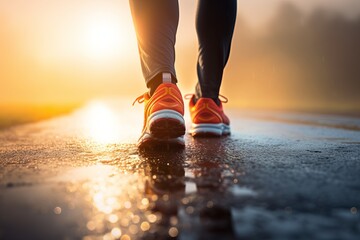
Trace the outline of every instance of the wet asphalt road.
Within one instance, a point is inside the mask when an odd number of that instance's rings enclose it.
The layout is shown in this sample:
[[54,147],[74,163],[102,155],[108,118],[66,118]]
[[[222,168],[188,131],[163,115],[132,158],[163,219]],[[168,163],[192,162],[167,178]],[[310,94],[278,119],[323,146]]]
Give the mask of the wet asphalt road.
[[232,136],[224,138],[194,139],[186,135],[186,149],[176,151],[155,151],[139,152],[135,145],[142,123],[141,107],[129,109],[127,103],[106,102],[91,104],[71,115],[37,123],[13,127],[0,131],[0,239],[171,239],[360,239],[360,119],[336,116],[272,112],[255,112],[228,110],[232,123]]

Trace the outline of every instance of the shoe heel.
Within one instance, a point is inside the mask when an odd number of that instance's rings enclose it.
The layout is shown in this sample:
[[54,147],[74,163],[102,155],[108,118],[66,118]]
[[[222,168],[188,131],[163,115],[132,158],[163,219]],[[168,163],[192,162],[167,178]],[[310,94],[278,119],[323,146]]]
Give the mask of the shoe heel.
[[152,136],[153,136],[160,139],[168,139],[180,137],[184,135],[185,133],[185,123],[182,115],[179,113],[175,111],[171,110],[162,110],[152,114],[149,118],[149,130]]

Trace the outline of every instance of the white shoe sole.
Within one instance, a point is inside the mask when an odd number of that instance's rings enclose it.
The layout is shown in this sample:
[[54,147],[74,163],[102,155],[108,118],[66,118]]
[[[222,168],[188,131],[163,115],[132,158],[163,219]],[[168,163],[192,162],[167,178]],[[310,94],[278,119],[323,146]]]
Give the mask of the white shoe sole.
[[178,147],[182,147],[186,144],[183,137],[185,133],[185,122],[183,116],[179,113],[173,110],[161,110],[151,114],[148,118],[146,128],[142,134],[138,141],[138,148],[147,147],[162,147],[167,148]]
[[190,133],[192,136],[218,136],[229,135],[230,133],[230,126],[222,123],[216,124],[194,124],[194,122],[191,126]]

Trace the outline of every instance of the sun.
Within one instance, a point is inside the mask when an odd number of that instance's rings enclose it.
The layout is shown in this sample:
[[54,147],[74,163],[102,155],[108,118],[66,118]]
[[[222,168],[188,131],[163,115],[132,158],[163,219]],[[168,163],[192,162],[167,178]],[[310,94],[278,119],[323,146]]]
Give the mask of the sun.
[[116,55],[122,43],[122,40],[120,32],[120,26],[114,22],[104,18],[103,19],[99,19],[88,22],[84,33],[84,38],[83,43],[84,51],[88,57],[93,58],[102,58],[111,56]]
[[98,59],[102,60],[106,58],[111,58],[118,57],[124,54],[128,49],[128,45],[134,41],[133,37],[129,33],[129,24],[126,25],[123,21],[116,16],[106,15],[102,15],[94,16],[86,22],[86,24],[83,35],[83,49],[86,56],[91,59]]

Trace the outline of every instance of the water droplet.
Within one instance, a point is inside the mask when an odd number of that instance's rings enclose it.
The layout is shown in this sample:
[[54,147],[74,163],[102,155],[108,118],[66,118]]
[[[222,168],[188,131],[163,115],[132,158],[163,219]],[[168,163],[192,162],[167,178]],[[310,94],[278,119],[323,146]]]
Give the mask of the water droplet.
[[139,223],[140,219],[141,218],[137,215],[134,215],[132,218],[132,222],[136,224]]
[[118,228],[113,228],[111,231],[112,236],[114,236],[116,238],[120,238],[120,237],[122,233],[120,229]]
[[350,210],[351,213],[355,215],[356,213],[357,215],[357,208],[356,207],[352,207]]
[[190,214],[194,213],[194,207],[190,206],[189,205],[186,209],[186,211],[189,215]]
[[212,208],[214,205],[213,201],[208,201],[206,206],[209,208]]
[[87,222],[87,225],[86,225],[89,230],[92,231],[95,229],[96,225],[93,221],[91,221]]
[[129,219],[125,218],[122,218],[120,222],[121,225],[125,227],[128,227],[129,223]]
[[148,231],[150,228],[150,224],[146,221],[145,221],[141,223],[140,227],[142,231]]
[[128,235],[126,234],[122,236],[121,239],[122,240],[131,240],[131,237]]
[[53,211],[54,211],[54,213],[58,215],[61,214],[62,210],[60,207],[55,207]]
[[178,234],[178,229],[175,227],[171,227],[168,232],[171,237],[176,237]]
[[142,204],[146,206],[149,204],[149,200],[147,198],[143,198],[141,201]]
[[150,223],[152,223],[156,222],[157,218],[158,217],[154,214],[151,214],[147,216],[148,219]]
[[158,200],[158,196],[156,195],[152,195],[151,198],[152,201],[157,201]]
[[183,198],[181,201],[182,203],[186,205],[187,204],[189,203],[189,199],[187,198]]
[[113,238],[111,234],[109,233],[108,233],[103,236],[103,240],[113,240]]
[[129,232],[134,235],[138,233],[138,226],[136,225],[131,225],[129,228]]
[[170,224],[174,226],[175,224],[176,226],[178,222],[178,218],[176,216],[172,216],[170,219]]
[[109,222],[114,223],[116,223],[118,220],[118,216],[114,214],[111,214],[108,218]]

